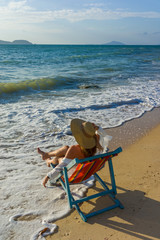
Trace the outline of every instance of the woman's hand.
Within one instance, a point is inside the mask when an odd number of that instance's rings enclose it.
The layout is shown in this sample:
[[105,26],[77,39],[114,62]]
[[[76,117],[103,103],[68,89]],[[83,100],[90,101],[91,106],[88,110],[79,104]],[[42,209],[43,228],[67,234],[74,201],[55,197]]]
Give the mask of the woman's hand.
[[48,182],[49,178],[47,175],[43,180],[43,182],[42,182],[44,187],[46,187],[46,183]]
[[103,151],[103,147],[101,146],[99,142],[100,136],[96,134],[97,143],[96,146],[100,151]]

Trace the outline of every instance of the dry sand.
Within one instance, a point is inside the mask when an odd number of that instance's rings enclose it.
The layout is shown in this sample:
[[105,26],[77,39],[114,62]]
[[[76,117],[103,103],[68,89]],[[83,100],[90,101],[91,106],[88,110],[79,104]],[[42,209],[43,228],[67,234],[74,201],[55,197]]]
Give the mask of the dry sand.
[[[113,163],[117,186],[117,196],[124,205],[124,209],[117,208],[94,217],[90,218],[87,222],[83,222],[75,209],[67,216],[62,219],[55,221],[58,226],[57,232],[53,235],[46,239],[59,240],[116,240],[141,239],[145,240],[160,239],[160,124],[156,125],[160,120],[160,109],[155,109],[154,112],[147,113],[148,115],[125,124],[119,128],[109,130],[110,134],[113,135],[115,140],[112,142],[111,149],[119,146],[123,146],[123,152],[119,154],[119,156],[113,159]],[[111,200],[107,197],[104,197],[90,201],[81,205],[82,210],[87,213],[95,209],[102,208],[110,203]],[[105,167],[101,170],[100,175],[105,182],[109,183],[108,170],[107,163]],[[89,189],[88,194],[98,191],[100,187],[97,183],[92,189]],[[152,129],[149,132],[148,129]]]

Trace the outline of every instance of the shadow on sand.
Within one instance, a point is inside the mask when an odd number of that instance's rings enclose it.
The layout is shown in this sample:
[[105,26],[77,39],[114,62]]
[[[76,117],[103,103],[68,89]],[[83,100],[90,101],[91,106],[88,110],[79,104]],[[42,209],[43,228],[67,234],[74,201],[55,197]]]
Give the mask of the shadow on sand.
[[[146,240],[150,240],[154,238],[160,239],[160,202],[147,197],[144,192],[136,190],[132,191],[117,187],[117,189],[120,193],[117,194],[117,198],[123,203],[124,209],[117,208],[94,217],[90,218],[87,222],[91,224],[97,223],[109,228],[125,233],[133,237],[136,237],[140,239]],[[109,197],[101,197],[94,202],[90,201],[89,202],[92,206],[92,211],[98,210],[104,206],[111,204]],[[98,192],[101,190],[97,187],[93,188]]]

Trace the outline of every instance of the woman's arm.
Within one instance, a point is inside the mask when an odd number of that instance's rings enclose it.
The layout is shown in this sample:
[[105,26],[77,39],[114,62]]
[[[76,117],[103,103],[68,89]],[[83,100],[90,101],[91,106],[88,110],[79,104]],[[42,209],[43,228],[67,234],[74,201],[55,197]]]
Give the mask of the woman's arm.
[[48,175],[44,177],[46,178],[44,178],[42,183],[44,187],[46,187],[46,183],[47,183],[49,179],[55,179],[63,169],[66,166],[76,157],[76,151],[75,146],[71,146],[68,150],[64,158],[63,158],[61,163],[57,165],[54,169],[47,174]]

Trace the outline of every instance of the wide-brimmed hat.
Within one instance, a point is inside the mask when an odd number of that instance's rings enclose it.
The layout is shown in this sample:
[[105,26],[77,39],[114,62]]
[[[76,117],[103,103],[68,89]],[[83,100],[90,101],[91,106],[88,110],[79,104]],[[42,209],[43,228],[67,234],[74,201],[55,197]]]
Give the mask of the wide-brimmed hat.
[[89,149],[95,147],[96,145],[95,130],[93,124],[91,122],[87,122],[83,120],[79,119],[73,119],[71,122],[71,128],[72,134],[75,138],[78,144],[83,147],[87,149]]

